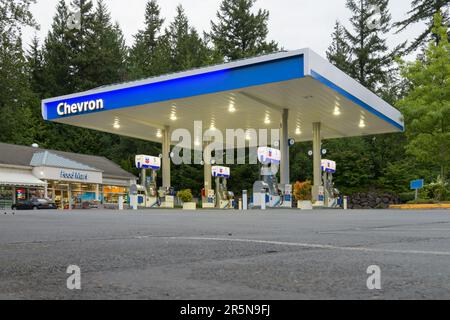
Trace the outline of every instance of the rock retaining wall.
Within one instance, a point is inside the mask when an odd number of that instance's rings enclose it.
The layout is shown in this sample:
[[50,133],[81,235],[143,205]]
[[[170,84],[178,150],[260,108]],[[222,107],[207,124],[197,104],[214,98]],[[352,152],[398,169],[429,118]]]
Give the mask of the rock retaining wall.
[[358,193],[354,194],[349,197],[349,206],[348,204],[349,209],[387,209],[390,205],[395,204],[400,204],[400,200],[399,197],[390,193],[385,193],[369,192],[367,193]]

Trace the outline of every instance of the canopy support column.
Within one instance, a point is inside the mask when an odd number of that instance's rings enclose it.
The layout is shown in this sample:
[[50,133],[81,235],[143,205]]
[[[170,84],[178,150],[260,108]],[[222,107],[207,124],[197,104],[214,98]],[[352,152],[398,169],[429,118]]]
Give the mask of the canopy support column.
[[170,127],[166,126],[165,125],[165,129],[163,131],[162,154],[162,177],[163,187],[166,188],[170,188],[171,186],[171,171],[170,144]]
[[319,190],[322,185],[321,162],[322,158],[321,157],[321,123],[313,123],[313,165],[314,183],[312,193],[313,201],[319,201]]
[[205,194],[207,197],[209,189],[210,190],[214,190],[212,188],[212,175],[211,152],[210,148],[207,147],[209,143],[205,143],[203,152],[204,170],[204,184]]
[[289,151],[289,145],[288,141],[289,139],[288,134],[289,130],[288,125],[289,109],[283,109],[281,126],[280,139],[281,162],[280,165],[280,184],[283,185],[290,184],[290,172]]

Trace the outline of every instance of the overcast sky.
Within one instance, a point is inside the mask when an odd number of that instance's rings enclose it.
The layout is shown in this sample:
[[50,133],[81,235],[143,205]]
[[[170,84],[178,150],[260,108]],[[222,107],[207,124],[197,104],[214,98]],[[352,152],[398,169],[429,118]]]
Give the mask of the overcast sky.
[[[345,0],[258,0],[256,7],[270,10],[270,33],[269,38],[275,40],[283,47],[288,50],[293,50],[308,47],[324,56],[330,41],[330,37],[336,19],[348,26],[349,11],[345,6]],[[214,19],[221,0],[160,0],[159,3],[162,9],[162,16],[166,18],[166,22],[171,21],[175,13],[175,9],[178,4],[183,4],[192,25],[200,31],[210,31],[210,19]],[[111,12],[113,19],[119,23],[124,33],[128,46],[132,43],[134,34],[143,27],[145,5],[148,0],[105,0]],[[32,6],[32,11],[41,28],[37,33],[40,39],[44,39],[51,25],[58,0],[37,0],[37,4]],[[411,0],[390,0],[390,10],[394,21],[404,18],[410,7]],[[400,34],[389,37],[389,45],[393,46],[407,39],[413,40],[423,29],[424,25],[417,25]],[[24,40],[28,43],[36,31],[28,29],[24,31]]]

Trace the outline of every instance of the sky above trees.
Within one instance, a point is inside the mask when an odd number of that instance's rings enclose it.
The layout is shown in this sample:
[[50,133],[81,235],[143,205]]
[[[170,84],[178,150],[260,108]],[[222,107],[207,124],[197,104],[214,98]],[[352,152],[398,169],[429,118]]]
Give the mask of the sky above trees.
[[[269,10],[270,14],[269,27],[269,39],[275,39],[284,49],[292,50],[309,47],[324,57],[337,19],[349,28],[350,13],[345,6],[345,0],[324,0],[322,6],[315,0],[258,0],[255,7]],[[210,31],[211,27],[210,20],[214,19],[220,4],[220,0],[164,0],[159,3],[161,7],[161,15],[169,20],[175,16],[177,4],[182,4],[185,9],[190,22],[198,31]],[[127,45],[131,45],[136,32],[144,27],[144,15],[146,0],[137,0],[127,1],[125,6],[124,0],[107,0],[106,2],[114,20],[118,21],[124,34]],[[50,27],[58,0],[37,0],[37,4],[32,6],[32,12],[42,29],[38,33],[40,40],[44,39]],[[412,40],[419,35],[423,29],[423,25],[419,24],[408,29],[397,35],[389,35],[387,44],[392,48],[408,39]],[[410,8],[411,0],[390,0],[389,9],[395,22],[404,19]],[[24,42],[29,44],[36,31],[27,28],[24,32]],[[416,55],[411,55],[412,59]]]

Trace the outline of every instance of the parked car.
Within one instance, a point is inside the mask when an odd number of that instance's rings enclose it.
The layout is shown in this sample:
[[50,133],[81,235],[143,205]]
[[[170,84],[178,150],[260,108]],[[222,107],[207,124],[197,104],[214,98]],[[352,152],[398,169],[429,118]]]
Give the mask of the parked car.
[[15,204],[12,205],[12,210],[42,210],[57,209],[57,205],[53,202],[47,199],[34,199],[30,200],[20,200]]

